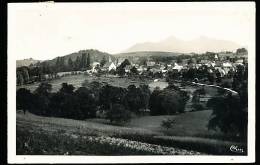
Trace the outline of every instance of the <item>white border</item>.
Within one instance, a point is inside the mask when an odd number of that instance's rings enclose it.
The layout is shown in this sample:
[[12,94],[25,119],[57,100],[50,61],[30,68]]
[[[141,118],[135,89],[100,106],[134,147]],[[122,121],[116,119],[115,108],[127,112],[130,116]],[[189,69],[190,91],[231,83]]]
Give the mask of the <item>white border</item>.
[[[8,55],[8,119],[8,163],[164,163],[185,162],[200,163],[204,162],[227,163],[244,163],[255,162],[255,22],[250,25],[252,29],[249,35],[252,40],[251,44],[248,46],[249,54],[248,58],[249,66],[249,76],[248,87],[249,91],[248,100],[248,120],[249,120],[248,124],[249,128],[248,137],[248,156],[17,156],[16,153],[16,85],[16,58]],[[252,13],[255,13],[255,2],[240,2],[235,4],[244,6],[246,5],[252,10]],[[194,5],[204,5],[204,2],[199,2],[179,3],[178,1],[177,5],[186,4],[184,5],[190,4],[191,8]],[[210,4],[215,5],[219,7],[225,5],[234,5],[234,3],[210,2]],[[151,3],[127,3],[127,5],[147,5]],[[8,4],[8,8],[13,5],[20,5],[17,3],[15,4]],[[156,6],[161,3],[154,3],[150,4]],[[75,3],[69,3],[69,5],[78,5]],[[30,4],[31,6],[37,5],[36,3]],[[103,6],[107,5],[107,3],[102,3]],[[255,14],[251,16],[255,19]],[[8,36],[13,35],[8,33]],[[8,52],[10,51],[8,48]]]

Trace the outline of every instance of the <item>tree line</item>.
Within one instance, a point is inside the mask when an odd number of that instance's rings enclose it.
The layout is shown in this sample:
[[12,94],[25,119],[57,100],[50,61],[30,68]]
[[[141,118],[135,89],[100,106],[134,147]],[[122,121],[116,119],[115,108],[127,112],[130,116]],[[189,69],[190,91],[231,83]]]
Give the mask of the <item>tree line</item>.
[[134,85],[130,85],[126,88],[117,87],[106,84],[102,84],[95,81],[90,83],[83,83],[83,86],[77,89],[71,84],[63,83],[62,86],[58,92],[52,92],[52,85],[45,82],[41,83],[35,91],[31,92],[30,90],[23,88],[17,89],[17,110],[23,110],[24,112],[28,111],[37,115],[50,116],[69,118],[82,120],[82,119],[98,117],[98,114],[103,114],[112,122],[121,122],[130,120],[132,113],[139,115],[143,114],[148,109],[150,109],[152,115],[174,114],[178,112],[183,112],[185,107],[185,102],[187,95],[186,95],[175,89],[169,88],[162,90],[156,90],[151,93],[148,85],[141,85],[137,87]]
[[46,74],[48,77],[48,79],[52,79],[60,77],[56,74],[59,72],[77,71],[89,69],[90,67],[91,60],[90,58],[90,54],[83,53],[81,57],[77,56],[76,60],[74,62],[70,57],[65,63],[65,57],[57,57],[57,58],[54,65],[50,65],[49,63],[45,61],[41,63],[40,62],[34,65],[18,67],[16,70],[16,75],[17,85],[21,85],[31,83],[38,81],[41,81],[46,80]]

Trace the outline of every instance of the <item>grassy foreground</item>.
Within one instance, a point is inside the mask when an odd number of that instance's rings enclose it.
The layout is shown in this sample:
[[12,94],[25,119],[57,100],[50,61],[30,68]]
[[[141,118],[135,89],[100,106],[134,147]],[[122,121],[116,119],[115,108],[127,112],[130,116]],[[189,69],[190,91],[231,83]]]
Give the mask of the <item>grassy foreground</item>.
[[[136,125],[129,124],[129,126],[122,127],[105,124],[94,121],[82,121],[67,119],[48,117],[42,117],[31,114],[24,115],[17,112],[17,137],[16,142],[18,155],[22,155],[26,154],[33,155],[199,155],[216,154],[220,155],[227,154],[235,154],[230,152],[229,147],[234,144],[245,147],[242,144],[225,141],[202,138],[179,136],[166,136],[164,129],[158,129],[158,125],[151,126],[151,127]],[[164,117],[154,117],[157,121]]]

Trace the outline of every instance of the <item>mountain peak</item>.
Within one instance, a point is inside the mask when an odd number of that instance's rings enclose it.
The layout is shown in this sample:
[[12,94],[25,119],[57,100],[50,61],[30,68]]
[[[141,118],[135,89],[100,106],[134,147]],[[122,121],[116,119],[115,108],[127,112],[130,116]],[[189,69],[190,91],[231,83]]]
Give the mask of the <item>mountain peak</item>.
[[165,39],[158,42],[151,43],[151,42],[138,43],[134,45],[125,51],[124,52],[148,51],[154,51],[173,52],[188,53],[192,52],[199,53],[203,53],[209,51],[211,51],[216,52],[225,50],[226,51],[233,51],[240,47],[242,47],[241,46],[234,42],[225,40],[220,40],[201,35],[201,36],[189,41],[185,41],[177,38],[175,36],[171,36]]

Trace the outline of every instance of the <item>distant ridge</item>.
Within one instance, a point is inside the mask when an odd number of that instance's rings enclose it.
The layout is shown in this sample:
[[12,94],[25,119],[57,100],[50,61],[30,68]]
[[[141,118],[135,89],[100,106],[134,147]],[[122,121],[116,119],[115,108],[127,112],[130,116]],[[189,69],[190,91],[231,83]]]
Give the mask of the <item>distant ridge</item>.
[[30,64],[35,64],[39,62],[40,62],[40,60],[36,60],[32,58],[27,58],[29,59],[17,60],[16,61],[16,67],[27,66],[32,65]]
[[183,53],[174,52],[170,52],[154,51],[135,51],[137,52],[132,52],[124,53],[114,54],[115,57],[143,57],[158,56],[175,56],[180,55]]
[[234,51],[238,48],[242,46],[232,41],[214,39],[209,37],[201,36],[195,39],[187,41],[181,40],[173,36],[172,36],[158,42],[150,42],[138,43],[134,45],[122,52],[123,53],[135,52],[146,51],[151,51],[170,52],[191,53],[191,52],[200,53],[204,53],[208,51],[216,52],[225,51]]

